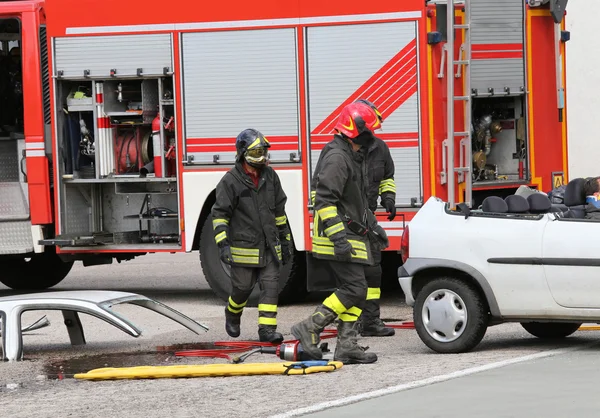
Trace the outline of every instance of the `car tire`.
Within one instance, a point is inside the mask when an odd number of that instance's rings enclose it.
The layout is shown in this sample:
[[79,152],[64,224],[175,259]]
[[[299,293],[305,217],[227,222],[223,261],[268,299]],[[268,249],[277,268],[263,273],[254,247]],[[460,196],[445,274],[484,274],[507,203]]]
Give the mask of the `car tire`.
[[414,307],[414,322],[417,333],[424,344],[434,351],[441,353],[461,353],[470,351],[482,340],[486,332],[489,320],[487,304],[485,300],[473,286],[461,280],[450,277],[441,277],[427,283],[418,293]]
[[559,323],[525,322],[520,325],[530,334],[541,339],[557,339],[566,338],[578,330],[582,323]]
[[[205,222],[201,231],[200,242],[200,260],[205,279],[216,296],[227,303],[232,288],[229,267],[221,262],[218,248],[214,240],[212,220],[209,216]],[[306,258],[303,252],[294,251],[291,260],[280,269],[278,306],[303,301],[307,294],[306,285]],[[247,302],[247,307],[257,307],[261,288],[256,284]]]

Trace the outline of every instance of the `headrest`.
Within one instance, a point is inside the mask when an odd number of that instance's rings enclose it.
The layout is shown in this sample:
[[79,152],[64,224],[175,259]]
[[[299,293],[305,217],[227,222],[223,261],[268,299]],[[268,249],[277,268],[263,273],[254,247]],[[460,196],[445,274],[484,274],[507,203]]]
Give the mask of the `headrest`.
[[570,181],[567,185],[564,194],[564,199],[563,203],[568,207],[572,206],[585,205],[586,203],[586,197],[584,192],[584,188],[585,178],[577,178]]
[[487,196],[482,203],[482,209],[484,212],[503,213],[507,213],[508,209],[507,203],[501,198],[497,196]]
[[518,195],[510,195],[505,198],[509,213],[526,213],[529,209],[529,204],[527,199],[522,196]]
[[551,207],[551,203],[549,198],[545,195],[539,193],[531,195],[527,198],[529,205],[529,209],[530,213],[538,214],[543,213],[547,213]]

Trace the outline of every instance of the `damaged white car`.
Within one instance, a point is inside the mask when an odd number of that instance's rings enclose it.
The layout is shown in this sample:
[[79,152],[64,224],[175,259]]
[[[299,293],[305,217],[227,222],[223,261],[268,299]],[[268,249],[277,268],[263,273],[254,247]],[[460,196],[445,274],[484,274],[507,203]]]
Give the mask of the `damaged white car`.
[[585,219],[584,179],[574,179],[566,186],[563,207],[555,207],[545,194],[537,193],[528,196],[512,195],[505,198],[487,197],[479,210],[471,210],[465,205],[458,205],[457,210],[449,210],[447,203],[432,196],[421,208],[405,230],[402,241],[403,265],[398,269],[399,280],[409,306],[413,306],[415,327],[421,340],[433,350],[442,353],[468,352],[480,343],[488,326],[506,322],[520,322],[529,333],[541,338],[564,338],[575,332],[582,323],[600,323],[600,222]]

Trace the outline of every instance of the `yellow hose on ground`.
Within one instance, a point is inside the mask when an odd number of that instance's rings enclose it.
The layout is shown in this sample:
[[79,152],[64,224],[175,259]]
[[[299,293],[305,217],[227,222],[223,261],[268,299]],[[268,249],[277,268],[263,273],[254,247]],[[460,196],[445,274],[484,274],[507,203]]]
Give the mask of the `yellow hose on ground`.
[[74,374],[75,379],[98,380],[129,379],[143,379],[166,378],[223,376],[262,375],[270,374],[275,375],[299,375],[323,372],[331,372],[342,368],[343,363],[336,361],[322,361],[317,363],[313,362],[256,363],[240,364],[181,365],[165,366],[143,366],[119,368],[101,368],[92,370],[86,373]]

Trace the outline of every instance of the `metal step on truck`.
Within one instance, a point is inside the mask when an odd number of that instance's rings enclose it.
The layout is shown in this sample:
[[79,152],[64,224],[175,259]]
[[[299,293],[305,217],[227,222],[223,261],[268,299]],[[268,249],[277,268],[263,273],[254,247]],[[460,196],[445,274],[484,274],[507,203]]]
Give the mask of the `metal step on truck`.
[[271,140],[270,163],[278,173],[288,197],[286,209],[295,249],[294,261],[282,269],[280,284],[281,302],[300,300],[306,295],[307,255],[312,251],[312,215],[310,179],[323,146],[332,138],[335,121],[342,106],[361,98],[374,102],[384,117],[384,129],[377,134],[388,144],[395,164],[396,218],[389,222],[382,207],[375,213],[391,240],[382,264],[393,282],[401,260],[399,254],[402,231],[429,196],[476,206],[489,194],[512,194],[521,184],[547,191],[567,178],[565,85],[564,80],[565,44],[570,34],[564,30],[564,0],[381,1],[370,5],[351,0],[336,5],[313,0],[282,5],[279,0],[265,0],[255,4],[235,0],[226,8],[208,5],[200,11],[191,0],[175,0],[166,8],[156,0],[148,0],[142,9],[134,3],[118,1],[29,0],[0,2],[0,281],[13,289],[45,289],[62,281],[76,260],[87,266],[131,259],[149,253],[199,251],[203,273],[214,292],[225,300],[230,285],[229,270],[219,260],[210,217],[217,183],[234,162],[236,134],[249,126],[260,130]]

